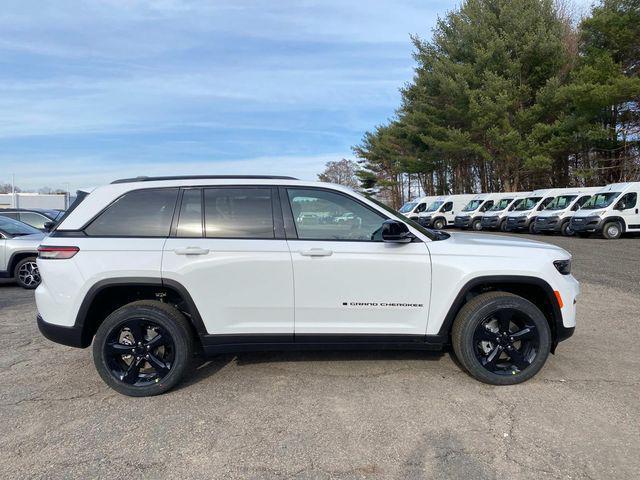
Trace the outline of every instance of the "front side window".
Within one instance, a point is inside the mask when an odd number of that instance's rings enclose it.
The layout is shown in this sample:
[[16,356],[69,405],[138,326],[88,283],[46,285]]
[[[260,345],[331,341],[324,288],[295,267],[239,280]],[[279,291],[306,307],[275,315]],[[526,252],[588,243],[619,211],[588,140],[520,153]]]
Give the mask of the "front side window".
[[480,207],[480,211],[483,212],[485,212],[489,210],[493,207],[494,203],[494,201],[492,200],[488,200]]
[[271,188],[258,188],[236,187],[231,188],[220,187],[204,189],[205,231],[206,237],[213,238],[275,239]]
[[443,204],[445,202],[439,201],[435,201],[429,205],[429,207],[424,211],[429,212],[434,212],[438,210]]
[[501,211],[508,207],[509,205],[513,200],[514,199],[503,199],[493,205],[488,211]]
[[477,209],[481,204],[483,200],[472,200],[464,207],[462,211],[464,212],[473,211]]
[[520,201],[516,207],[515,206],[514,211],[524,211],[533,209],[538,203],[541,199],[541,197],[530,197]]
[[44,229],[44,225],[51,220],[43,215],[37,213],[29,212],[20,212],[20,221],[28,224],[38,229]]
[[412,211],[416,205],[416,202],[408,202],[404,204],[399,210],[400,213],[408,213]]
[[587,195],[580,198],[576,201],[572,207],[572,210],[575,211],[579,210],[590,198],[592,196],[588,195]]
[[364,241],[382,241],[381,234],[381,227],[386,218],[382,215],[374,211],[345,195],[324,190],[308,189],[288,189],[288,195],[299,240],[341,240]]
[[621,209],[628,209],[635,208],[637,201],[637,193],[633,192],[632,192],[625,194],[619,202]]
[[562,210],[568,207],[571,203],[577,196],[575,195],[563,195],[554,198],[546,207],[546,210]]
[[422,202],[416,207],[415,212],[418,213],[425,211],[427,206],[425,202]]
[[451,211],[453,207],[453,203],[452,202],[447,202],[444,206],[443,205],[442,212],[446,212]]
[[169,237],[171,223],[178,194],[178,188],[167,188],[165,189],[149,189],[132,191],[123,195],[113,203],[102,213],[85,229],[85,233],[90,236],[131,237]]

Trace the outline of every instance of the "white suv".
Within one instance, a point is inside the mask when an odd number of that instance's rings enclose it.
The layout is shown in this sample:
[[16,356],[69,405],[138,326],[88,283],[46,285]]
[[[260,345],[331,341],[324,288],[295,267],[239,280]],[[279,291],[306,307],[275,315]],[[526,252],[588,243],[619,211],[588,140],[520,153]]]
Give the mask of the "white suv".
[[[451,344],[462,366],[478,380],[497,385],[515,384],[529,379],[539,371],[558,342],[572,335],[575,325],[575,300],[580,288],[570,273],[571,257],[565,250],[544,243],[478,234],[448,234],[425,229],[374,200],[337,185],[300,181],[286,177],[211,177],[131,178],[98,188],[73,208],[40,247],[38,262],[43,282],[36,291],[39,330],[48,338],[59,343],[84,348],[93,343],[95,366],[105,382],[120,393],[137,396],[159,394],[173,387],[184,374],[195,351],[211,356],[222,352],[295,348],[441,349]],[[305,213],[313,213],[327,221],[304,223]]]

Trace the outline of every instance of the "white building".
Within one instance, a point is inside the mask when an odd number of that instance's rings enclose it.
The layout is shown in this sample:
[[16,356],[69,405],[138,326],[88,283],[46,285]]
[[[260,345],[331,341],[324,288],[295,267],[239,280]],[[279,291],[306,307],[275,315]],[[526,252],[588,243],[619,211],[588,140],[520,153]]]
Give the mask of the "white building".
[[67,210],[69,203],[67,194],[49,194],[27,193],[17,193],[13,194],[10,193],[6,194],[0,194],[0,208],[34,208],[57,209]]

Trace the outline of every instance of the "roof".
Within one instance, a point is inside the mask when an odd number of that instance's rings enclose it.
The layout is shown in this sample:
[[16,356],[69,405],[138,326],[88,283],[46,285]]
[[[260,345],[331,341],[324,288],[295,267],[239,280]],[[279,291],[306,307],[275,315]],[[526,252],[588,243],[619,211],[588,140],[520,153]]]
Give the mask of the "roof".
[[110,183],[112,184],[116,184],[138,182],[156,181],[177,180],[217,179],[270,179],[293,180],[298,180],[297,178],[286,176],[253,175],[186,175],[184,176],[161,176],[157,177],[141,176],[131,178],[119,179]]

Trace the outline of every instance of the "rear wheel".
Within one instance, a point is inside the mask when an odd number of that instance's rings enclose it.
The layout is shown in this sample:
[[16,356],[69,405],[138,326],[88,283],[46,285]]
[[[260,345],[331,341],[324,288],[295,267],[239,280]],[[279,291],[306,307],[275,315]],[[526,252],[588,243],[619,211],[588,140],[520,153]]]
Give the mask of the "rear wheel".
[[193,336],[187,320],[176,308],[157,301],[139,301],[125,305],[108,316],[98,329],[93,344],[93,354],[95,366],[105,383],[121,394],[132,396],[149,396],[164,393],[176,385],[181,379],[191,361],[193,353]]
[[26,289],[35,289],[40,284],[41,280],[38,268],[36,261],[36,257],[28,257],[18,262],[14,270],[14,279],[18,285]]
[[573,229],[572,229],[570,225],[570,221],[565,221],[565,222],[561,224],[560,230],[562,235],[565,236],[573,236],[575,233]]
[[489,292],[476,297],[463,306],[455,319],[452,331],[452,342],[454,351],[461,364],[471,376],[483,382],[495,385],[511,385],[523,382],[534,376],[543,366],[550,352],[551,336],[549,325],[544,315],[534,304],[519,296],[505,292]]
[[619,222],[615,221],[611,221],[613,222],[608,222],[604,225],[603,229],[602,234],[605,239],[617,239],[621,237],[623,232],[622,227]]

